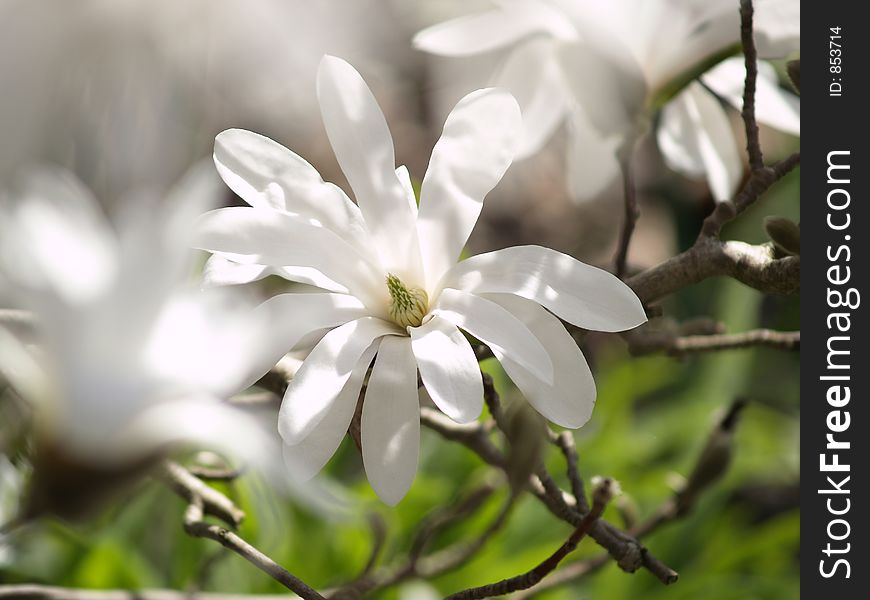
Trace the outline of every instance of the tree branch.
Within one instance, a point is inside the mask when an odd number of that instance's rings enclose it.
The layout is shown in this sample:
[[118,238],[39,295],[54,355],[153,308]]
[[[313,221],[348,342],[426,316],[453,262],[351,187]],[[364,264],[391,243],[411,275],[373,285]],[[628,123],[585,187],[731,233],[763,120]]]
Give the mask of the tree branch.
[[189,503],[184,515],[183,525],[185,532],[192,536],[213,540],[240,556],[298,595],[305,600],[324,600],[323,596],[238,535],[221,526],[209,523],[204,520],[206,513],[215,516],[223,520],[232,527],[237,527],[244,518],[244,513],[228,498],[193,475],[176,462],[165,461],[161,477],[170,488]]
[[614,493],[614,481],[607,479],[601,485],[597,487],[593,496],[593,505],[590,511],[586,514],[566,541],[551,555],[531,570],[520,575],[491,584],[479,587],[467,589],[448,596],[447,600],[475,600],[497,596],[532,587],[557,568],[560,562],[569,554],[575,550],[579,543],[587,534],[600,517]]
[[775,258],[772,244],[752,245],[737,241],[721,241],[714,237],[701,237],[691,248],[678,255],[627,280],[628,284],[645,304],[666,296],[685,287],[715,276],[729,276],[753,288],[765,293],[792,294],[800,289],[800,257],[794,256]]
[[[632,164],[632,150],[627,150],[621,161],[621,167],[623,183],[624,203],[624,219],[615,260],[615,276],[622,278],[625,273],[629,247],[636,223],[640,216],[640,212],[637,200],[637,195]],[[633,143],[630,148],[634,147]]]
[[757,55],[753,34],[753,5],[751,0],[741,0],[740,5],[741,27],[741,39],[743,50],[746,73],[744,87],[742,114],[747,140],[747,150],[751,170],[756,171],[763,168],[763,157],[759,139],[759,130],[756,119],[755,110],[755,97],[758,72]]
[[122,590],[99,590],[67,588],[34,584],[15,584],[13,585],[0,585],[0,600],[288,600],[287,594],[249,595],[243,594],[203,592],[193,592],[157,589],[132,591]]
[[739,333],[680,336],[665,332],[660,334],[652,333],[636,336],[630,339],[629,348],[631,354],[637,356],[659,352],[664,352],[671,356],[681,357],[688,354],[756,347],[764,347],[788,351],[798,351],[800,347],[800,332],[781,332],[768,329],[758,329]]

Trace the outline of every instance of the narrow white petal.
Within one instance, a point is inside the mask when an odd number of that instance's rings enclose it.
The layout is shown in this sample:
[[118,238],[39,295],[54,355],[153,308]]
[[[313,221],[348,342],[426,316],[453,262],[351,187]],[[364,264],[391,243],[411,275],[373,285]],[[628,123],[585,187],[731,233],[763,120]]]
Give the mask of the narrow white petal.
[[434,148],[421,190],[420,208],[417,225],[428,289],[432,288],[448,268],[456,262],[479,216],[485,195],[497,184],[510,164],[521,130],[521,115],[515,99],[506,92],[494,89],[485,89],[473,92],[462,99],[448,116],[441,136]]
[[385,335],[399,335],[402,331],[394,325],[373,317],[364,317],[341,326],[327,333],[308,356],[287,389],[279,414],[279,431],[285,443],[291,445],[298,443],[308,435],[326,415],[366,350],[375,340]]
[[415,217],[415,219],[418,212],[418,206],[416,197],[408,168],[404,164],[396,168],[396,174],[404,190],[410,208]]
[[[762,62],[758,64],[759,75],[756,81],[756,117],[759,122],[790,134],[800,136],[800,99],[795,94],[780,87],[775,69],[770,64]],[[727,101],[738,110],[742,110],[745,75],[745,66],[742,58],[732,58],[724,61],[706,73],[701,78],[704,84]]]
[[219,173],[230,188],[253,207],[285,210],[313,220],[344,237],[360,250],[364,249],[367,236],[361,213],[341,189],[332,184],[324,182],[317,171],[305,160],[280,144],[268,138],[249,131],[238,129],[229,129],[216,136],[214,151],[214,160]]
[[459,263],[445,276],[442,285],[472,293],[512,293],[539,303],[561,318],[585,329],[610,332],[631,329],[646,321],[645,313],[640,301],[632,290],[615,276],[603,270],[583,263],[567,255],[539,246],[518,246],[475,256]]
[[368,302],[373,301],[372,292],[378,293],[383,288],[382,277],[367,260],[337,234],[326,228],[310,224],[299,217],[273,210],[242,207],[232,207],[207,212],[197,220],[194,246],[205,250],[221,252],[235,262],[280,267],[304,267],[316,269],[327,278],[344,286],[352,293]]
[[384,117],[372,93],[357,71],[344,60],[331,56],[325,56],[320,63],[317,79],[317,93],[324,125],[337,159],[353,190],[368,229],[385,269],[403,275],[419,273],[419,252],[414,225],[414,215],[409,206],[406,193],[395,171],[395,158],[392,138]]
[[545,349],[530,331],[517,319],[507,311],[496,304],[479,296],[456,289],[444,289],[439,296],[437,304],[432,313],[443,318],[485,342],[497,357],[510,356],[545,382],[551,382],[553,375],[553,365]]
[[743,165],[737,146],[733,129],[727,115],[717,99],[697,82],[693,82],[675,98],[665,106],[662,112],[662,121],[658,134],[659,146],[669,167],[686,175],[697,177],[702,174],[706,176],[713,197],[718,201],[729,200],[736,191],[742,177]]
[[508,356],[502,357],[500,361],[506,372],[534,408],[550,421],[563,427],[576,428],[586,423],[591,416],[596,396],[596,386],[589,367],[581,351],[561,322],[535,302],[509,294],[488,294],[484,296],[502,306],[523,322],[547,350],[554,366],[553,384],[546,384]]
[[119,250],[114,234],[97,201],[73,175],[62,170],[45,168],[28,171],[19,178],[16,199],[0,196],[0,266],[8,277],[27,288],[49,291],[74,304],[85,303],[104,293],[115,282]]
[[521,108],[523,133],[516,153],[515,160],[528,157],[540,150],[550,138],[557,127],[567,116],[573,101],[563,75],[556,51],[551,40],[544,38],[533,38],[517,46],[508,56],[495,76],[494,85],[509,92],[515,97]]
[[272,268],[263,265],[251,264],[241,264],[230,260],[218,254],[214,254],[207,260],[203,269],[202,282],[204,287],[210,287],[245,284],[260,280],[272,274]]
[[367,477],[374,490],[382,501],[391,506],[395,505],[404,497],[414,480],[418,463],[420,440],[420,425],[416,365],[408,337],[389,337],[382,340],[367,388],[362,411],[361,428],[362,456]]
[[293,476],[303,481],[312,478],[323,468],[339,447],[353,418],[363,381],[379,344],[377,339],[364,353],[353,370],[347,382],[322,420],[303,440],[294,445],[284,445],[283,454]]
[[510,45],[530,36],[543,33],[559,39],[570,40],[576,38],[577,34],[567,19],[555,10],[549,8],[543,3],[506,3],[497,9],[479,14],[462,17],[432,26],[417,33],[412,40],[416,48],[433,54],[447,56],[467,56],[495,50]]
[[274,296],[263,303],[254,310],[254,316],[263,331],[258,332],[259,343],[250,350],[247,360],[249,374],[243,387],[247,387],[255,382],[270,369],[308,334],[321,329],[336,327],[365,316],[366,312],[365,306],[356,298],[347,294],[324,293],[288,293]]
[[481,414],[483,403],[483,387],[479,365],[473,350],[468,341],[455,325],[436,315],[419,327],[410,329],[412,347],[423,383],[436,406],[450,418],[460,423],[466,423],[474,420]]

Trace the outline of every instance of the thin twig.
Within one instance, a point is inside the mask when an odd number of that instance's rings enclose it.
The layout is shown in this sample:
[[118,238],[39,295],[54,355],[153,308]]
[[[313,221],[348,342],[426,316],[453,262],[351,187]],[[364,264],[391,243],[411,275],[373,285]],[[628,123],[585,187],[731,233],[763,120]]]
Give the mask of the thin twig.
[[228,498],[193,475],[186,469],[179,464],[172,461],[165,461],[159,477],[177,494],[183,498],[189,503],[196,501],[200,502],[205,513],[217,517],[233,527],[238,527],[244,519],[244,512],[240,509]]
[[740,5],[741,27],[741,40],[743,49],[746,74],[744,83],[743,106],[741,111],[747,139],[747,150],[750,167],[753,172],[763,168],[763,157],[759,139],[759,130],[755,113],[755,104],[756,86],[758,74],[757,53],[753,35],[753,16],[754,12],[752,0],[741,0]]
[[386,524],[382,516],[376,512],[369,515],[369,522],[372,535],[372,545],[368,559],[358,578],[365,578],[371,573],[377,564],[386,539]]
[[204,521],[203,503],[201,498],[195,496],[184,513],[184,529],[190,536],[210,539],[219,543],[243,558],[284,586],[305,600],[325,600],[323,596],[281,566],[269,557],[235,533],[223,527]]
[[615,274],[621,278],[625,275],[629,247],[636,223],[640,216],[639,208],[632,162],[632,152],[628,151],[621,161],[621,167],[623,184],[624,206],[624,219],[615,260]]
[[0,599],[5,600],[288,600],[287,594],[250,595],[246,594],[203,592],[192,592],[160,589],[131,591],[127,590],[98,590],[67,588],[34,584],[15,584],[11,585],[0,585]]
[[800,332],[781,332],[768,329],[757,329],[739,333],[679,336],[664,332],[660,334],[649,334],[632,338],[629,349],[632,354],[637,356],[659,352],[678,357],[689,354],[757,347],[764,347],[787,351],[798,351],[800,347]]
[[566,541],[551,555],[531,570],[523,574],[488,585],[467,589],[448,596],[448,600],[475,600],[497,596],[532,587],[557,568],[560,562],[568,555],[575,550],[580,541],[584,538],[601,515],[612,496],[613,481],[606,480],[596,491],[592,508],[584,517]]
[[228,498],[193,475],[186,469],[177,463],[165,460],[160,476],[171,489],[189,503],[184,515],[184,529],[191,536],[214,540],[243,558],[304,599],[309,600],[323,600],[323,596],[283,568],[273,560],[235,533],[223,527],[209,523],[204,520],[206,514],[220,518],[232,527],[237,527],[244,518],[244,513]]

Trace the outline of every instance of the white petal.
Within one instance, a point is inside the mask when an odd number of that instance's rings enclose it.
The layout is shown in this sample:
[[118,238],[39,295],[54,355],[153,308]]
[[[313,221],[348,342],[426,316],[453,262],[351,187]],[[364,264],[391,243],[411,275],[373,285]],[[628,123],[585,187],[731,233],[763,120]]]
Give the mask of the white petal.
[[475,420],[481,414],[483,403],[483,388],[480,368],[473,350],[468,341],[455,325],[436,315],[419,327],[410,328],[412,347],[423,383],[436,406],[454,421],[465,423]]
[[271,139],[249,131],[238,129],[230,129],[219,134],[215,139],[214,161],[221,176],[230,188],[253,207],[268,208],[288,211],[316,221],[350,241],[360,250],[364,248],[367,236],[361,213],[340,188],[322,180],[319,174],[307,161]]
[[556,128],[566,118],[572,101],[554,48],[550,40],[535,38],[523,43],[511,52],[494,78],[494,85],[509,92],[515,97],[521,108],[523,131],[521,141],[516,153],[515,160],[528,157],[540,150],[550,138]]
[[104,293],[113,283],[117,274],[118,248],[115,237],[96,200],[73,175],[62,170],[45,168],[28,172],[20,178],[15,201],[0,197],[0,263],[9,278],[27,287],[46,290],[59,295],[68,302],[77,304],[87,302]]
[[395,505],[402,499],[413,482],[417,469],[420,441],[420,424],[417,388],[417,371],[409,337],[389,337],[382,340],[366,391],[361,418],[361,436],[363,461],[367,477],[372,487],[382,501],[391,506]]
[[414,36],[413,43],[416,48],[433,54],[447,56],[466,56],[486,52],[507,46],[535,34],[543,33],[559,39],[571,40],[576,38],[577,33],[566,18],[555,10],[548,8],[544,3],[506,3],[497,9],[479,14],[462,17],[435,25],[421,31]]
[[215,399],[204,397],[196,397],[188,399],[154,403],[139,413],[119,430],[108,432],[102,436],[93,436],[91,440],[80,440],[78,451],[89,459],[102,463],[117,464],[139,459],[174,444],[183,443],[194,443],[215,451],[222,452],[248,463],[261,470],[274,472],[281,462],[275,458],[280,450],[275,434],[268,431],[256,418]]
[[664,107],[658,135],[659,146],[669,167],[688,176],[706,175],[712,196],[718,201],[725,201],[733,196],[742,177],[743,165],[736,143],[733,129],[727,115],[717,99],[697,82],[693,82],[682,92]]
[[337,159],[353,190],[366,224],[384,267],[400,276],[419,273],[419,252],[414,225],[414,215],[409,206],[405,191],[395,171],[395,158],[392,138],[384,117],[373,95],[357,71],[344,60],[326,55],[321,61],[317,77],[317,93],[324,125]]
[[510,164],[521,129],[521,118],[518,105],[511,95],[503,91],[492,89],[474,91],[462,99],[448,116],[441,136],[435,147],[422,185],[420,207],[417,227],[428,289],[432,289],[446,270],[457,260],[479,216],[485,195],[497,184]]
[[620,331],[636,327],[647,320],[640,301],[632,290],[615,276],[603,270],[583,263],[567,255],[539,246],[518,246],[475,256],[459,263],[446,275],[442,285],[474,293],[512,293],[539,303],[561,318],[582,328],[599,331]]
[[275,275],[300,284],[305,284],[328,291],[343,293],[348,293],[348,288],[333,281],[317,270],[309,267],[275,267],[246,263],[238,263],[227,258],[220,253],[214,253],[209,257],[203,269],[202,284],[204,288],[223,286],[242,285],[263,279],[271,275]]
[[373,317],[364,317],[341,326],[329,332],[311,352],[287,388],[279,414],[279,431],[285,443],[291,445],[298,443],[307,436],[325,416],[366,350],[377,339],[385,335],[398,335],[402,333],[396,326]]
[[396,168],[396,174],[402,186],[412,212],[416,218],[418,210],[417,199],[414,190],[409,171],[407,167],[403,165]]
[[800,49],[800,0],[763,0],[756,3],[754,19],[754,34],[759,55],[763,58],[782,58],[792,52]]
[[204,287],[209,287],[245,284],[260,280],[272,274],[272,267],[254,264],[241,264],[230,260],[218,254],[212,254],[203,268],[202,283]]
[[300,442],[294,445],[284,445],[283,454],[294,477],[305,480],[312,478],[323,468],[339,447],[353,418],[363,381],[379,344],[377,340],[364,353],[353,370],[349,379],[320,423]]
[[569,130],[568,149],[565,168],[568,174],[569,189],[573,200],[581,202],[596,198],[622,176],[618,153],[626,141],[622,135],[604,135],[593,126],[585,115],[576,110],[569,122]]
[[[759,122],[794,135],[800,136],[800,100],[798,96],[780,87],[775,69],[770,64],[762,62],[758,64],[759,75],[756,81],[756,117]],[[735,107],[738,111],[742,110],[745,75],[745,66],[742,58],[732,58],[724,61],[706,73],[701,78],[704,84]]]
[[280,267],[306,267],[315,269],[331,280],[340,284],[365,301],[374,301],[371,292],[379,293],[383,286],[382,277],[367,260],[337,234],[328,229],[310,224],[299,217],[277,211],[244,207],[232,207],[207,212],[196,223],[195,246],[204,250],[221,252],[235,262]]
[[591,416],[596,396],[596,386],[589,367],[581,351],[561,322],[535,302],[509,294],[488,294],[484,296],[499,304],[523,322],[547,350],[554,366],[553,384],[546,384],[508,356],[502,357],[500,361],[506,372],[534,408],[550,421],[563,427],[576,428],[586,423]]
[[263,324],[263,329],[258,336],[260,343],[252,349],[247,358],[249,376],[245,379],[246,387],[252,384],[270,369],[287,353],[292,349],[307,335],[318,330],[338,326],[366,315],[365,307],[357,298],[345,294],[323,293],[287,293],[272,297],[256,308],[253,313]]
[[507,311],[491,301],[457,289],[444,289],[439,296],[436,306],[432,313],[443,318],[485,342],[497,357],[508,355],[544,381],[548,382],[552,381],[553,373],[552,363],[546,351],[540,343],[523,324]]

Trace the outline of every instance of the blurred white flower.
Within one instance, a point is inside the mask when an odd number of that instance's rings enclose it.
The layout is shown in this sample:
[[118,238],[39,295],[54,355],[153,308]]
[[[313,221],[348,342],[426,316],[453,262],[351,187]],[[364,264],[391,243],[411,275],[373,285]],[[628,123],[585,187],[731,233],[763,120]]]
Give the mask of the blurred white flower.
[[220,262],[212,268],[229,273],[219,279],[241,283],[268,267],[287,278],[325,288],[320,293],[284,294],[271,298],[260,308],[277,315],[271,337],[262,341],[273,353],[261,368],[266,370],[307,333],[328,331],[312,350],[288,387],[278,419],[288,458],[307,462],[310,476],[319,471],[338,447],[352,419],[367,369],[377,353],[367,386],[361,419],[362,454],[367,476],[381,500],[394,505],[405,495],[416,473],[420,435],[417,373],[435,404],[452,419],[464,423],[479,417],[483,402],[482,379],[474,351],[461,329],[486,343],[531,404],[548,419],[565,427],[579,427],[589,419],[595,398],[594,380],[584,357],[557,317],[586,329],[620,332],[646,321],[640,301],[628,287],[611,274],[539,246],[512,247],[456,262],[479,216],[484,196],[498,183],[511,161],[522,126],[517,103],[508,93],[494,89],[478,90],[461,99],[447,119],[440,139],[434,148],[417,205],[406,168],[396,168],[393,142],[383,114],[361,76],[344,60],[327,56],[320,64],[317,85],[322,116],[330,142],[359,204],[355,204],[336,186],[325,182],[305,160],[269,139],[241,129],[222,132],[215,142],[215,161],[223,180],[251,206],[220,209],[203,215],[198,225],[197,247],[218,253]]
[[[732,197],[744,169],[731,126],[719,102],[697,82],[689,83],[711,65],[734,51],[739,41],[738,5],[736,0],[612,0],[517,0],[500,2],[488,12],[447,21],[419,32],[413,40],[416,47],[432,54],[459,57],[495,52],[501,58],[492,83],[513,92],[522,107],[524,130],[517,158],[529,156],[540,150],[560,125],[566,122],[569,133],[567,165],[572,192],[577,199],[594,198],[618,177],[622,162],[627,160],[637,138],[648,129],[654,113],[665,105],[659,142],[669,166],[691,176],[706,176],[717,201]],[[765,79],[758,91],[758,120],[792,133],[799,133],[799,105],[795,96],[778,88],[773,71],[764,70]],[[760,24],[771,23],[761,34],[763,50],[778,50],[785,40],[792,40],[799,25],[799,10],[789,9],[794,0],[771,0],[759,3]],[[710,73],[702,81],[717,93],[720,77],[729,81],[725,99],[734,104],[730,68]],[[769,17],[772,8],[785,21]]]
[[[0,454],[0,527],[12,522],[18,513],[18,509],[23,489],[24,479],[22,472],[4,454]],[[10,563],[13,557],[13,548],[6,543],[4,532],[0,530],[0,566]]]
[[1,372],[35,406],[40,440],[77,463],[114,468],[155,456],[175,442],[199,443],[261,465],[270,458],[269,434],[256,420],[220,401],[240,390],[250,377],[250,361],[257,356],[258,338],[267,324],[258,322],[236,295],[201,291],[186,281],[191,265],[187,234],[192,216],[202,211],[213,196],[217,179],[198,167],[170,193],[163,208],[146,197],[133,197],[113,229],[88,191],[69,174],[56,170],[37,170],[23,177],[19,187],[0,200],[0,269],[18,305],[35,312],[38,325],[36,349],[24,345],[10,331],[0,328]]

